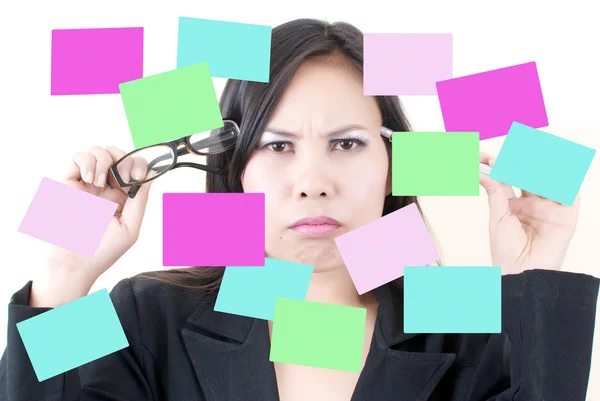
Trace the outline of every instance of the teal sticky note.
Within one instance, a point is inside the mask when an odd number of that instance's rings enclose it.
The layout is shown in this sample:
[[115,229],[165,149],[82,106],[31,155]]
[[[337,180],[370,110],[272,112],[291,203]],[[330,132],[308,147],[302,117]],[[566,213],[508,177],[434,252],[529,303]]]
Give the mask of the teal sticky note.
[[208,62],[212,76],[217,77],[268,83],[269,79],[271,47],[271,38],[272,26],[185,17],[179,17],[177,60],[177,68],[201,62]]
[[127,339],[109,294],[106,288],[83,297],[16,324],[17,329],[21,337],[37,377],[40,382],[130,346]]
[[222,312],[268,320],[273,320],[275,304],[275,300],[279,297],[298,300],[304,300],[306,295],[314,267],[310,265],[280,260],[272,258],[265,258],[265,266],[230,266],[226,267],[215,305],[214,310]]
[[501,266],[404,266],[404,333],[501,333]]
[[594,149],[542,131],[514,121],[502,146],[489,176],[493,179],[563,204],[571,206],[575,199],[596,152]]

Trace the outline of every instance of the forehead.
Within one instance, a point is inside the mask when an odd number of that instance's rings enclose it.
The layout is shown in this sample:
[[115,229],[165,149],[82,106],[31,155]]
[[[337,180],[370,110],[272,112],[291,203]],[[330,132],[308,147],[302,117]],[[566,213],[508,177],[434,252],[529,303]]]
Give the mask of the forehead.
[[374,126],[381,123],[381,115],[374,97],[363,95],[362,74],[346,62],[334,61],[330,59],[317,58],[309,60],[303,63],[294,76],[270,120],[271,124],[283,128],[300,129],[308,124],[316,128],[321,129],[342,124],[353,123]]

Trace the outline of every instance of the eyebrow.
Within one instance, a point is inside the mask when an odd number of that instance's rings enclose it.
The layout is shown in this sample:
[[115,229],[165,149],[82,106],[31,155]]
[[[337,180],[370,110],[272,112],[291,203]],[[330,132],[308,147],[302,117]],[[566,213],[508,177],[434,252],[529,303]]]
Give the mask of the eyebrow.
[[[328,138],[334,136],[340,135],[346,133],[350,131],[359,130],[367,131],[367,128],[361,125],[353,124],[340,127],[323,135],[323,137]],[[267,132],[286,137],[293,138],[297,138],[298,136],[297,134],[283,130],[275,128],[266,128],[264,132]]]

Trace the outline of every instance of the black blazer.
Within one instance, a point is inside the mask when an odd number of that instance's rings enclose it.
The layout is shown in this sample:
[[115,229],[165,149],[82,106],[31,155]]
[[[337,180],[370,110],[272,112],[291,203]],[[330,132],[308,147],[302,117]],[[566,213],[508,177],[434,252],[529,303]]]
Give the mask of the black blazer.
[[[403,292],[387,284],[375,290],[380,306],[370,351],[351,401],[413,401],[417,400],[464,401],[581,401],[585,399],[591,364],[591,355],[599,281],[596,277],[576,273],[536,270],[502,277],[502,334],[403,334]],[[7,346],[0,362],[0,399],[9,401],[60,400],[93,400],[138,401],[158,400],[183,401],[278,401],[278,393],[273,363],[269,361],[269,339],[267,321],[213,311],[216,296],[168,286],[152,280],[133,277],[119,282],[110,294],[131,346],[43,382],[38,382],[15,325],[21,321],[44,312],[49,308],[32,308],[28,306],[31,281],[13,295],[10,301]]]

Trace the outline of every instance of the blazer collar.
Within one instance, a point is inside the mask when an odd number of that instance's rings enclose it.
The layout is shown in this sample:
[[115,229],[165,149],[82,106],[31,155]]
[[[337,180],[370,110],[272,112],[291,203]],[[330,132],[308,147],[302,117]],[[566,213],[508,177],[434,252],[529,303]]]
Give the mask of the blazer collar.
[[[208,400],[213,401],[236,401],[250,398],[265,401],[279,401],[276,377],[273,363],[269,361],[270,344],[267,321],[243,316],[214,311],[216,293],[205,298],[189,318],[187,326],[183,328],[182,335],[199,382]],[[377,321],[368,357],[351,401],[371,400],[376,388],[394,396],[398,401],[409,400],[427,400],[456,358],[455,353],[412,352],[391,349],[410,339],[428,334],[403,333],[403,290],[394,287],[389,283],[374,290],[379,303]]]

